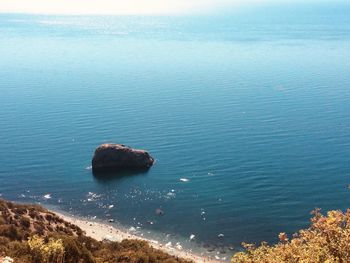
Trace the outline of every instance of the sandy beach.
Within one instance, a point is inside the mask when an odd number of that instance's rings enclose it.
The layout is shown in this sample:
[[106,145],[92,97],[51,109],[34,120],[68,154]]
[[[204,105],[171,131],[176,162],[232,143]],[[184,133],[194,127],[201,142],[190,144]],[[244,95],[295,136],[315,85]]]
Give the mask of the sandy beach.
[[172,255],[190,260],[197,263],[214,263],[223,262],[221,259],[220,261],[207,256],[194,254],[194,253],[167,244],[163,244],[158,241],[154,240],[146,239],[121,230],[107,224],[102,223],[75,217],[70,215],[65,215],[59,212],[54,211],[54,213],[61,217],[62,219],[78,226],[84,231],[86,232],[86,235],[100,241],[107,239],[113,241],[121,241],[125,239],[135,239],[147,241],[153,248],[161,250],[167,253]]

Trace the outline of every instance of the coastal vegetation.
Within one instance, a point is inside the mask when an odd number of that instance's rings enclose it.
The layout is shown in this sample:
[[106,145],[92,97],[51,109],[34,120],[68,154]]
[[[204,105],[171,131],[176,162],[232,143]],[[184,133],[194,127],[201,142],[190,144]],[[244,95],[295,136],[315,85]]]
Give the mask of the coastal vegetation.
[[85,233],[77,226],[65,221],[53,213],[38,205],[31,205],[17,204],[0,199],[0,260],[7,257],[12,259],[16,262],[27,263],[59,263],[63,262],[76,263],[98,263],[102,262],[107,263],[111,262],[150,263],[157,262],[176,263],[174,262],[184,263],[189,261],[175,257],[153,248],[146,241],[134,240],[123,240],[122,242],[98,241],[85,235]]
[[[98,241],[87,236],[79,227],[64,220],[53,213],[38,205],[31,205],[17,204],[0,199],[0,260],[6,258],[23,263],[58,263],[65,262],[80,263],[121,262],[154,263],[158,262],[173,263],[177,262],[182,263],[189,261],[167,254],[150,246],[146,241],[134,240],[123,240],[122,242]],[[339,211],[329,211],[326,215],[322,215],[320,210],[315,210],[311,219],[311,224],[309,228],[302,230],[290,237],[285,233],[279,233],[279,242],[273,246],[263,242],[259,247],[252,244],[243,244],[245,251],[237,253],[231,259],[231,263],[300,263],[316,263],[320,262],[331,263],[350,262],[350,209],[345,212]]]
[[319,210],[314,210],[311,222],[311,226],[307,229],[301,230],[290,238],[284,233],[279,233],[279,243],[273,246],[263,243],[259,246],[248,244],[243,244],[246,250],[245,252],[241,252],[234,255],[231,261],[233,263],[295,263],[299,262],[306,263],[341,263],[350,262],[350,209],[345,212],[338,211],[329,211],[326,215],[322,215]]

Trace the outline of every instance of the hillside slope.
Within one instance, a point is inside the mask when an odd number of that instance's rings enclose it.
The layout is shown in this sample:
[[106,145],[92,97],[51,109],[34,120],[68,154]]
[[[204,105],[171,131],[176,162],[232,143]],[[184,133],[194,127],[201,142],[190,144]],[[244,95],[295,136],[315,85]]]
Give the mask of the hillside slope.
[[87,263],[98,263],[102,262],[107,263],[111,262],[146,263],[160,262],[173,263],[177,262],[184,263],[188,261],[169,255],[161,251],[150,247],[147,242],[138,240],[124,240],[121,242],[98,241],[89,237],[78,227],[70,223],[65,221],[53,213],[38,205],[31,205],[17,204],[0,199],[0,258],[11,257],[15,262],[28,263],[54,263],[58,262]]

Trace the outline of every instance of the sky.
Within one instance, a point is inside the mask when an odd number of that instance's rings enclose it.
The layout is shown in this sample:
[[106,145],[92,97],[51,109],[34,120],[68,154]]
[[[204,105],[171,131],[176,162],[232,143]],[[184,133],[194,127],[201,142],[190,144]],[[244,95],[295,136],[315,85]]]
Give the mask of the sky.
[[0,0],[0,13],[26,13],[49,14],[89,14],[112,15],[136,15],[169,14],[180,14],[203,13],[220,12],[220,10],[237,9],[243,6],[252,6],[276,3],[280,4],[300,3],[302,2],[315,3],[333,2],[337,0],[248,0]]

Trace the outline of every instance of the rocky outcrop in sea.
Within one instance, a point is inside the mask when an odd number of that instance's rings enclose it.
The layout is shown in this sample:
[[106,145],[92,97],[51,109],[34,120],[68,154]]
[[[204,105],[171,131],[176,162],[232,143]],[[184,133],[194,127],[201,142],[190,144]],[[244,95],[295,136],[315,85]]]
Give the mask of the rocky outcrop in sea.
[[93,173],[116,172],[128,171],[143,170],[148,170],[154,163],[154,159],[147,151],[138,149],[134,149],[130,147],[120,144],[101,144],[95,151],[92,161],[92,167]]

